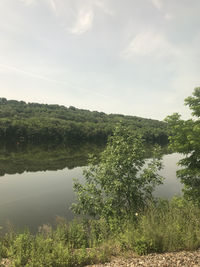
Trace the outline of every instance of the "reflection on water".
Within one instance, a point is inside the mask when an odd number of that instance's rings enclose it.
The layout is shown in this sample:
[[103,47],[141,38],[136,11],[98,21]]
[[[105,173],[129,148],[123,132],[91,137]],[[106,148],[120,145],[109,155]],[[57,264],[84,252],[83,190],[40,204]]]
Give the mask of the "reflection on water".
[[83,145],[65,146],[26,146],[24,147],[18,146],[10,148],[2,147],[0,149],[0,176],[7,174],[13,174],[26,172],[32,172],[52,170],[61,170],[67,167],[69,169],[73,169],[73,168],[87,165],[88,155],[91,154],[98,154],[102,151],[104,147],[99,144],[87,144],[87,143]]
[[[97,145],[83,145],[85,146],[73,147],[26,147],[24,148],[18,147],[14,150],[0,148],[0,173],[3,177],[0,177],[0,225],[5,227],[8,221],[18,228],[23,228],[27,225],[34,232],[39,226],[45,223],[49,223],[54,224],[56,216],[62,216],[67,218],[67,220],[71,220],[73,215],[69,208],[75,199],[73,192],[73,178],[77,178],[83,181],[82,172],[82,166],[86,166],[89,153],[93,153],[98,154],[103,148]],[[175,174],[177,168],[176,164],[180,157],[178,154],[164,155],[164,163],[165,167],[161,174],[166,178],[165,183],[156,190],[155,195],[162,197],[169,198],[176,194],[181,194],[181,186]]]
[[56,215],[65,217],[69,220],[72,219],[73,215],[69,208],[74,200],[74,196],[72,188],[73,180],[76,177],[81,179],[82,175],[82,167],[78,167],[71,170],[65,168],[64,170],[40,172],[35,173],[29,172],[25,172],[22,174],[10,175],[6,175],[0,179],[0,225],[6,225],[8,220],[18,228],[22,228],[27,225],[33,230],[37,230],[38,226],[47,223],[54,224]]
[[82,166],[87,166],[88,154],[99,154],[103,149],[102,145],[86,144],[80,146],[59,146],[61,147],[47,146],[28,146],[24,147],[18,146],[10,148],[0,147],[0,225],[4,226],[9,222],[19,228],[23,228],[27,226],[34,231],[41,225],[45,223],[49,223],[54,224],[56,215],[65,217],[69,220],[72,219],[73,215],[69,208],[74,200],[73,188],[73,178],[77,178],[82,179]]

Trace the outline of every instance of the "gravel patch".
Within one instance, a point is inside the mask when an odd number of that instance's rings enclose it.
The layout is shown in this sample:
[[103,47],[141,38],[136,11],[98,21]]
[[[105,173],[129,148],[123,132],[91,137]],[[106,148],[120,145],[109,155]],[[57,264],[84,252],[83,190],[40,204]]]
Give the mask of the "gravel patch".
[[133,257],[128,259],[121,258],[117,258],[113,259],[110,263],[91,265],[85,267],[143,267],[195,267],[200,267],[200,250],[196,250],[198,251],[187,251],[175,252],[159,254],[151,254],[144,256],[137,257]]
[[0,263],[0,267],[6,267],[11,266],[11,261],[8,259],[2,259],[2,261]]

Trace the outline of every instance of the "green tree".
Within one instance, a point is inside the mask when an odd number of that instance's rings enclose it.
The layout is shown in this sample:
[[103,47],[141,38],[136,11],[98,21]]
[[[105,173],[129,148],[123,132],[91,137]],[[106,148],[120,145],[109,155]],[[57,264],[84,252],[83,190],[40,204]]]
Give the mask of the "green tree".
[[177,176],[185,186],[183,191],[185,197],[194,201],[200,204],[200,141],[200,87],[194,89],[193,95],[185,99],[185,105],[188,105],[192,112],[193,118],[188,120],[182,120],[180,115],[177,113],[167,117],[166,120],[168,124],[170,134],[169,138],[172,151],[182,153],[184,157],[177,163],[182,167],[177,172]]
[[85,183],[81,184],[76,180],[74,185],[74,189],[77,194],[77,203],[72,205],[72,209],[79,214],[81,213],[96,217],[102,217],[107,218],[111,216],[115,216],[119,217],[124,216],[131,216],[143,208],[152,198],[152,193],[156,185],[161,184],[163,179],[158,173],[162,166],[160,159],[155,157],[145,160],[145,154],[144,145],[142,139],[129,133],[126,128],[120,126],[115,129],[112,137],[110,137],[106,148],[102,153],[99,159],[93,157],[88,168],[84,170]]

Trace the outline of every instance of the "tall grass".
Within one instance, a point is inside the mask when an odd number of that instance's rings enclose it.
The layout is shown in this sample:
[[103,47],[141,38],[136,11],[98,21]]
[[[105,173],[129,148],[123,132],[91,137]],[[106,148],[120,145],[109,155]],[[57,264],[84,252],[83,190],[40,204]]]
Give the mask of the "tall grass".
[[185,200],[181,198],[173,198],[170,202],[162,200],[159,201],[144,211],[144,213],[139,216],[137,223],[133,224],[132,222],[129,222],[124,233],[121,234],[121,240],[124,240],[123,246],[125,243],[128,248],[132,249],[139,254],[146,254],[152,252],[162,252],[184,250],[192,250],[197,249],[200,245],[200,208],[192,203]]
[[28,231],[17,234],[13,232],[8,233],[0,240],[0,258],[8,258],[12,261],[12,266],[18,267],[25,266],[33,267],[48,266],[64,266],[69,267],[78,266],[82,266],[96,262],[103,262],[109,259],[111,253],[108,245],[103,242],[99,238],[101,230],[104,224],[101,220],[97,221],[86,221],[74,221],[68,224],[63,222],[58,224],[57,228],[55,229],[48,225],[43,225],[35,236]]
[[83,220],[79,221],[75,220],[71,223],[67,223],[62,220],[58,223],[56,230],[48,225],[41,226],[38,233],[34,235],[27,231],[20,233],[9,232],[0,239],[0,259],[5,258],[10,259],[11,265],[16,267],[21,266],[39,267],[46,266],[67,266],[65,267],[81,266],[109,260],[112,255],[117,255],[129,251],[131,251],[140,255],[155,252],[160,252],[184,250],[193,250],[200,247],[200,208],[189,202],[181,198],[173,198],[170,202],[161,200],[153,204],[140,214],[136,214],[133,219],[120,218],[120,220],[116,218],[110,218],[109,222],[102,219],[96,220]]

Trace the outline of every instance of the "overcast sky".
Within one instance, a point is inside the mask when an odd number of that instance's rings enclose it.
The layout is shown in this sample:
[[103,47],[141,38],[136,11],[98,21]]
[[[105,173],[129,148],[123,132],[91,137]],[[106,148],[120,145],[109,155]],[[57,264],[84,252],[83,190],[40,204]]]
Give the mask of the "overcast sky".
[[0,0],[0,97],[5,97],[9,99],[23,100],[27,102],[52,103],[111,113],[120,113],[158,119],[163,119],[174,112],[178,112],[187,117],[188,111],[183,104],[184,98],[192,94],[194,88],[200,85],[200,0]]

